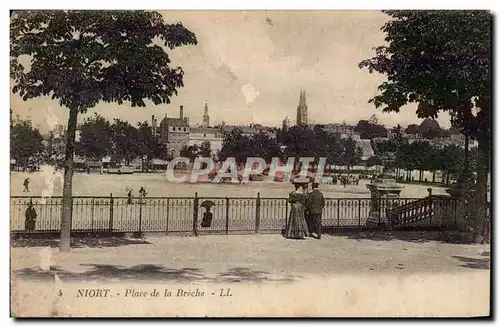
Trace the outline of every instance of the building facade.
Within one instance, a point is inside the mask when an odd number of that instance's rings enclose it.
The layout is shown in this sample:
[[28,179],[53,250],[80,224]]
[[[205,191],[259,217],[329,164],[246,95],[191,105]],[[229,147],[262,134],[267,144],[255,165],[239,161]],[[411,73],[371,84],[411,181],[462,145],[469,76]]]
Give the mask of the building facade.
[[189,145],[189,132],[190,134],[189,119],[186,117],[184,117],[183,110],[183,106],[180,106],[179,117],[177,118],[172,117],[168,117],[167,112],[165,115],[159,126],[159,138],[160,142],[167,144],[168,153],[172,156],[179,156],[181,151],[184,147]]
[[200,146],[206,141],[210,142],[212,154],[215,154],[222,149],[223,139],[223,134],[221,130],[217,128],[201,127],[191,127],[189,134],[189,146],[193,146],[195,145]]

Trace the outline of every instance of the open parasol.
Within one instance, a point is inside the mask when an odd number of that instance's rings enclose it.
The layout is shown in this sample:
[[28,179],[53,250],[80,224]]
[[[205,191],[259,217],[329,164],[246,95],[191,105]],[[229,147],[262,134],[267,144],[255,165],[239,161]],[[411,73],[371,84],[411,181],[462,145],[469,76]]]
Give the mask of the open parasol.
[[215,205],[214,201],[210,200],[204,200],[201,204],[200,206],[203,207],[207,208],[205,209],[210,209],[210,207],[215,206]]

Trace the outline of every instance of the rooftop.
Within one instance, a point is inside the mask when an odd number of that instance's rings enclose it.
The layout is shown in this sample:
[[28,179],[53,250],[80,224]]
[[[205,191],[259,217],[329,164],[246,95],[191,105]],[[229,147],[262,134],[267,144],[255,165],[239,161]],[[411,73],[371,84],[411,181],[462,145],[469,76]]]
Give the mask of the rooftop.
[[174,118],[166,117],[161,121],[160,126],[167,124],[167,126],[180,127],[189,127],[188,123],[183,119],[179,118]]

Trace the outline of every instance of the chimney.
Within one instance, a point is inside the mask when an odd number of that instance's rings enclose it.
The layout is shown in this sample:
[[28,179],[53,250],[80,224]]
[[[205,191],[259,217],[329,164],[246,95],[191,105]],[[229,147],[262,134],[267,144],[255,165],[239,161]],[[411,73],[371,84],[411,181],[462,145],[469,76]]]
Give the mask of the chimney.
[[180,109],[180,114],[179,118],[181,119],[185,118],[183,116],[183,107],[181,104]]

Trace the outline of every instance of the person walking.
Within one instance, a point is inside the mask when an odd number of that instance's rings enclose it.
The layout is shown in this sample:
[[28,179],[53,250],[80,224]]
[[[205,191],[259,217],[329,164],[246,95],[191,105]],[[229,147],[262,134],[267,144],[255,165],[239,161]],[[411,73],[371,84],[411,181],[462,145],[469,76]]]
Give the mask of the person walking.
[[133,193],[131,192],[134,190],[130,189],[127,195],[127,204],[132,204]]
[[310,217],[312,228],[310,232],[314,238],[321,239],[322,227],[322,212],[325,205],[325,200],[323,194],[319,190],[319,184],[315,182],[312,185],[312,191],[307,196],[307,205]]
[[30,192],[29,189],[29,178],[26,178],[24,181],[23,185],[24,185],[23,193],[24,192]]
[[294,183],[295,190],[290,193],[288,200],[289,203],[291,203],[291,209],[289,217],[287,224],[285,228],[284,237],[291,239],[303,239],[307,236],[309,236],[309,232],[305,218],[305,207],[306,195],[303,190],[302,184],[307,183],[296,179]]

